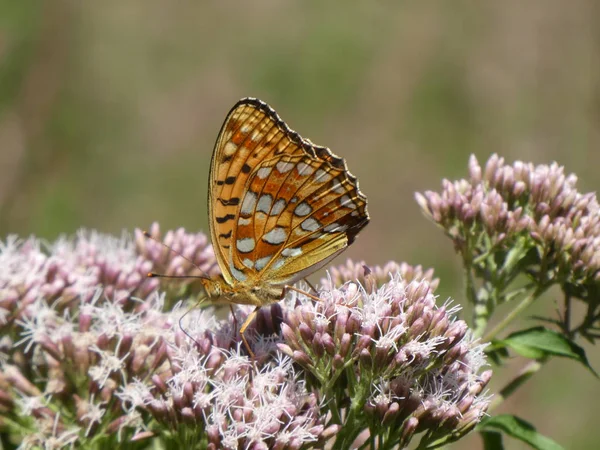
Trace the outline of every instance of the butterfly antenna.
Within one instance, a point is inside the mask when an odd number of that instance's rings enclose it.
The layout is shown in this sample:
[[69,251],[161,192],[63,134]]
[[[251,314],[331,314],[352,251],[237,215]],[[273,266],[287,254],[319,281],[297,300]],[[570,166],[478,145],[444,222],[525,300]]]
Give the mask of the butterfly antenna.
[[201,275],[169,275],[161,274],[153,272],[150,272],[147,274],[148,278],[157,278],[178,279],[190,279],[188,278],[197,279],[208,279],[208,277]]
[[209,277],[203,269],[202,269],[194,262],[189,258],[185,256],[180,252],[177,251],[170,246],[165,243],[158,240],[152,236],[149,232],[144,230],[143,234],[146,238],[150,239],[166,248],[170,251],[174,253],[190,263],[193,266],[202,272],[205,275],[184,275],[180,276],[168,275],[160,274],[152,272],[148,273],[148,278],[161,278],[178,279],[193,278],[208,279]]
[[[146,238],[150,239],[166,248],[170,251],[181,257],[203,273],[205,275],[167,275],[150,272],[146,275],[150,278],[186,279],[209,279],[209,276],[195,263],[189,258],[174,249],[165,243],[158,240],[152,236],[149,232],[144,230],[143,234]],[[200,345],[189,332],[187,332],[183,325],[183,320],[190,312],[204,301],[204,297],[201,297],[196,304],[188,309],[178,320],[178,324],[183,333],[198,346]]]

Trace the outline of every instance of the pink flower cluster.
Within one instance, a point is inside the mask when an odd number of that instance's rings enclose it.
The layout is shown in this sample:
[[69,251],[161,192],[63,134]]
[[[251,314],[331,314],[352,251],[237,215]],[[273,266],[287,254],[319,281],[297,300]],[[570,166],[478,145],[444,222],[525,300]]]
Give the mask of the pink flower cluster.
[[[298,363],[334,392],[344,392],[342,404],[337,405],[343,414],[350,414],[350,405],[361,405],[361,412],[353,411],[354,416],[364,416],[366,423],[381,423],[383,428],[394,430],[402,447],[407,444],[415,433],[426,430],[437,430],[438,436],[454,432],[463,433],[475,426],[485,413],[490,398],[482,393],[491,376],[491,370],[479,374],[480,368],[486,364],[482,345],[472,338],[464,321],[456,319],[455,314],[461,308],[453,307],[449,303],[437,308],[431,283],[426,279],[405,282],[398,273],[379,288],[367,291],[359,284],[349,282],[341,287],[321,291],[321,302],[311,302],[299,295],[295,307],[288,309],[282,328],[284,343],[279,344],[280,350]],[[346,441],[349,446],[358,435],[350,433]],[[356,389],[356,385],[363,385],[363,389]]]
[[[385,435],[406,445],[420,431],[435,430],[435,436],[462,434],[474,426],[486,410],[490,398],[482,392],[491,372],[477,373],[485,363],[481,345],[471,339],[464,322],[455,319],[456,308],[447,304],[437,308],[432,291],[437,284],[431,271],[396,263],[365,271],[363,264],[348,263],[342,268],[333,270],[316,303],[300,293],[291,293],[284,301],[262,308],[247,333],[257,358],[250,359],[242,346],[237,328],[251,308],[237,307],[238,318],[217,319],[215,308],[197,309],[196,281],[147,279],[149,270],[176,275],[215,274],[218,270],[207,236],[179,231],[166,233],[163,241],[176,252],[161,246],[158,225],[153,226],[150,233],[157,241],[149,240],[137,230],[135,239],[82,231],[73,239],[62,238],[50,245],[33,238],[23,241],[11,237],[0,245],[0,429],[25,448],[83,445],[123,445],[145,439],[159,439],[160,445],[236,449],[301,449],[333,442],[351,445],[362,432]],[[369,426],[375,420],[382,425],[380,429]]]
[[404,282],[408,283],[414,280],[427,280],[433,292],[439,284],[439,279],[435,278],[433,269],[424,269],[421,265],[413,266],[404,262],[398,263],[394,261],[390,261],[382,266],[377,265],[368,267],[364,261],[355,262],[349,259],[343,264],[338,266],[334,266],[328,269],[328,277],[322,278],[320,282],[322,287],[332,288],[335,286],[340,286],[350,281],[358,283],[367,288],[371,287],[380,286],[390,280],[390,275],[399,275]]
[[518,247],[524,250],[520,258],[532,267],[536,265],[543,267],[534,275],[555,280],[568,290],[582,291],[596,285],[600,279],[600,209],[595,193],[580,193],[576,188],[577,176],[565,175],[563,167],[556,164],[535,166],[531,163],[517,161],[510,165],[505,163],[503,158],[493,154],[482,169],[474,155],[469,162],[470,178],[456,181],[443,180],[441,193],[428,191],[423,194],[416,194],[416,198],[424,213],[445,230],[453,240],[457,250],[468,256],[473,249],[476,257],[492,251],[505,251]]

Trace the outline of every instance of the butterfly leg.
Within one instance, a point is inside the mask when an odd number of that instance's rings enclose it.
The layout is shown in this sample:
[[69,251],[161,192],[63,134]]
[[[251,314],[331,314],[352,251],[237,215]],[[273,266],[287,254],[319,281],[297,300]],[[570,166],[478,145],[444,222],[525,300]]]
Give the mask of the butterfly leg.
[[306,292],[293,286],[289,285],[285,285],[282,292],[281,299],[283,299],[289,290],[290,291],[294,291],[304,295],[310,298],[315,301],[319,302],[323,301],[320,298]]
[[229,304],[230,309],[233,320],[233,336],[235,336],[237,334],[238,324],[237,318],[234,311],[233,306],[232,304]]
[[307,283],[307,285],[311,288],[314,293],[318,295],[318,291],[317,290],[314,286],[307,278],[303,278],[303,281]]
[[246,339],[245,334],[244,334],[247,328],[254,319],[256,317],[257,313],[261,306],[257,306],[246,318],[240,329],[240,335],[247,350],[253,360],[255,356],[250,347]]

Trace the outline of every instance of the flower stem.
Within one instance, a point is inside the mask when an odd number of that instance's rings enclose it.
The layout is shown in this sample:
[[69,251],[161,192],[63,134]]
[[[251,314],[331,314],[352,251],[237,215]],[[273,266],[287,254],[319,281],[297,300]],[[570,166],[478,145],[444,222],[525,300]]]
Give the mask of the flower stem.
[[[332,403],[332,407],[328,409],[332,416],[331,418],[332,422],[336,424],[340,424],[342,423],[342,419],[340,413],[339,403],[337,394],[334,394],[332,400],[331,398]],[[324,391],[326,393],[330,391]]]
[[563,330],[566,335],[571,339],[573,338],[571,327],[571,297],[568,293],[565,296],[564,312],[563,319]]
[[493,340],[496,336],[508,326],[513,320],[519,316],[521,312],[528,308],[533,301],[538,298],[541,293],[544,289],[538,288],[533,291],[526,297],[503,319],[489,332],[483,337],[483,341],[485,342]]
[[340,450],[349,448],[351,444],[362,431],[363,430],[362,421],[363,418],[361,413],[368,394],[370,383],[359,383],[350,405],[348,414],[344,425],[338,434],[331,450]]
[[491,411],[498,406],[522,385],[531,378],[534,374],[538,372],[544,364],[546,360],[536,360],[534,361],[530,361],[517,376],[506,385],[499,393],[494,396],[494,398],[490,404],[489,411]]

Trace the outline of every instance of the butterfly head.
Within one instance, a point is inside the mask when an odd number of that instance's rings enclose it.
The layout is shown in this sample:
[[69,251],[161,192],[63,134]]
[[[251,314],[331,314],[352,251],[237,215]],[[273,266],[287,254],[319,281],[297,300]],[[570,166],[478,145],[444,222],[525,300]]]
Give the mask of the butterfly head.
[[207,295],[211,300],[215,301],[222,297],[225,289],[226,285],[225,281],[221,275],[217,277],[213,278],[202,278],[201,281],[203,285],[205,291]]

